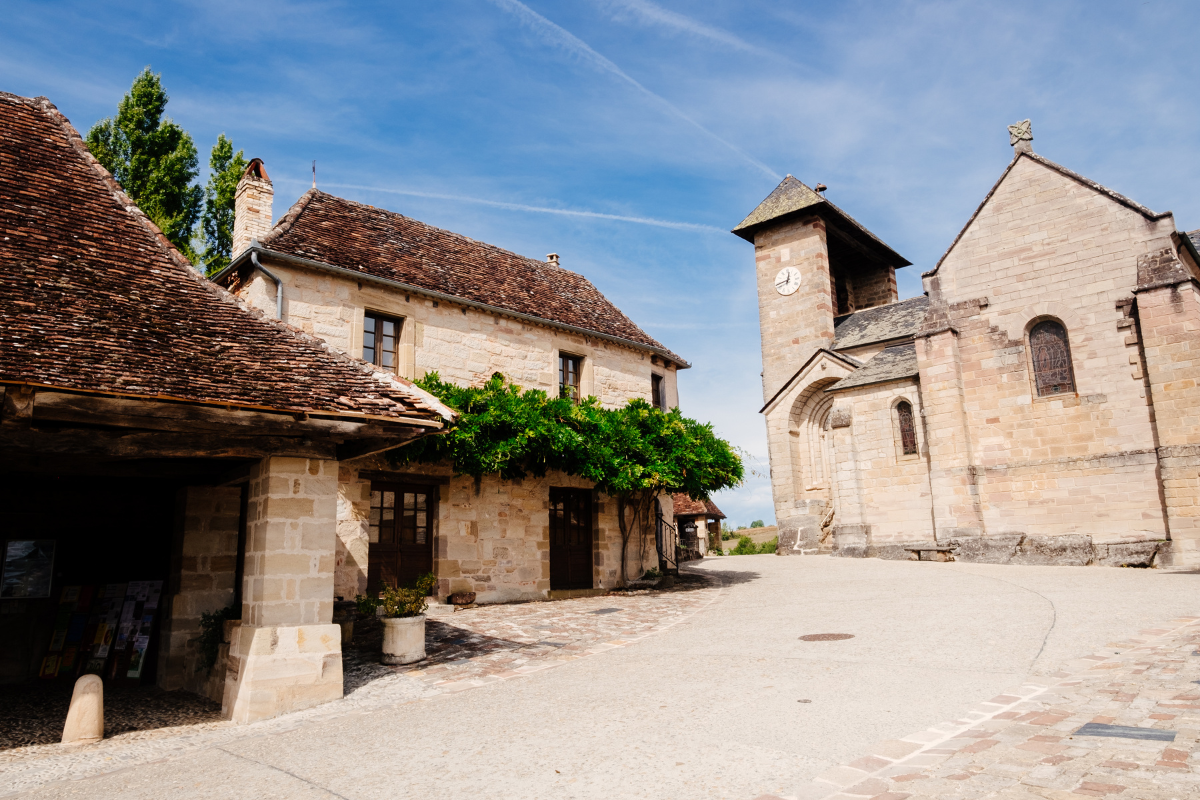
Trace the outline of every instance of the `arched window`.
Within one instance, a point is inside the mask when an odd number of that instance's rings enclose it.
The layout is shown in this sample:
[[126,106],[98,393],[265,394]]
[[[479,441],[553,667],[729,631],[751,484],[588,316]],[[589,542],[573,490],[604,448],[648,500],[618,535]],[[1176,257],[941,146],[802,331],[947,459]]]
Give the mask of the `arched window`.
[[1043,396],[1074,392],[1075,388],[1067,333],[1062,324],[1053,320],[1046,320],[1035,325],[1030,331],[1029,340],[1037,396]]
[[918,450],[915,424],[912,405],[907,401],[902,401],[896,406],[902,451],[903,455],[916,455]]

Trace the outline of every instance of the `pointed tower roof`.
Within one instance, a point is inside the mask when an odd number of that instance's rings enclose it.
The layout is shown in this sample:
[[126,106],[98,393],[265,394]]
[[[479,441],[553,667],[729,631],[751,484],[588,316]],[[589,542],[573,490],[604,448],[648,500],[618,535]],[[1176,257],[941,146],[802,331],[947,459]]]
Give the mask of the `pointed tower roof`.
[[747,217],[732,230],[734,234],[753,243],[755,232],[769,223],[781,223],[787,218],[804,214],[817,215],[844,237],[869,251],[875,256],[897,268],[910,265],[909,261],[905,259],[859,223],[820,194],[789,174]]

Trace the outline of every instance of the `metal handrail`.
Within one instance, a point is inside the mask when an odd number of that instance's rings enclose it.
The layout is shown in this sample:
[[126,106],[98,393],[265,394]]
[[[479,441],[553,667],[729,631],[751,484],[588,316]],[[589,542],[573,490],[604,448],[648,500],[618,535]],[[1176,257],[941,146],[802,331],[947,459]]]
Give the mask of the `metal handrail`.
[[[678,562],[678,546],[679,538],[677,526],[665,520],[661,508],[656,511],[656,548],[658,552],[660,571],[678,576],[679,571]],[[667,542],[666,531],[671,533],[671,541]]]

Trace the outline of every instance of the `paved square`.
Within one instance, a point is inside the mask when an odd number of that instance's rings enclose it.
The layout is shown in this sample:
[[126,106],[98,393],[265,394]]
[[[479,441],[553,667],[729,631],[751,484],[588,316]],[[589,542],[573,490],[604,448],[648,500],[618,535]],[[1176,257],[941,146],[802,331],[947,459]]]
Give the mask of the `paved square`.
[[[693,567],[714,583],[691,591],[472,609],[447,618],[430,664],[385,672],[361,658],[346,699],[288,717],[240,727],[221,723],[129,734],[75,751],[48,746],[0,752],[0,792],[30,797],[324,797],[659,798],[856,797],[1194,797],[1200,657],[1193,616],[1200,616],[1200,576],[1159,571],[744,556],[709,560]],[[1173,742],[1073,736],[1088,722],[1177,732]],[[853,638],[804,641],[800,637],[828,633],[853,634]]]

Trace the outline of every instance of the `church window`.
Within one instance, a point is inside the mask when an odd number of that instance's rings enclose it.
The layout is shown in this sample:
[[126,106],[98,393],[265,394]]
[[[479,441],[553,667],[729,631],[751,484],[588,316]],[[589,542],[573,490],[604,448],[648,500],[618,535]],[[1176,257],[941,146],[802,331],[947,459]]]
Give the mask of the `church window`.
[[1075,388],[1073,377],[1067,331],[1058,321],[1048,320],[1039,323],[1032,328],[1029,335],[1029,341],[1037,395],[1046,396],[1074,392]]
[[918,451],[915,423],[912,405],[907,401],[901,401],[896,407],[903,455],[916,455]]

